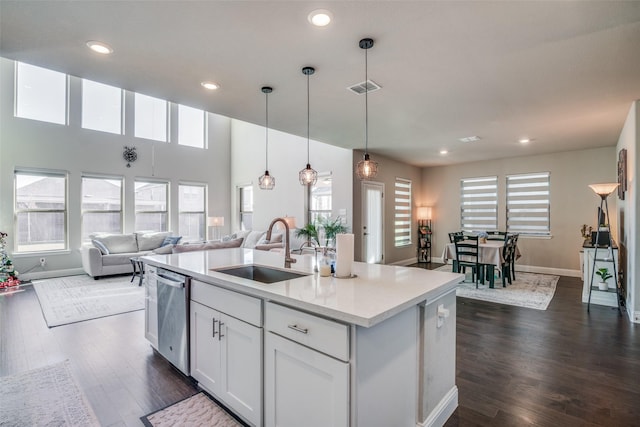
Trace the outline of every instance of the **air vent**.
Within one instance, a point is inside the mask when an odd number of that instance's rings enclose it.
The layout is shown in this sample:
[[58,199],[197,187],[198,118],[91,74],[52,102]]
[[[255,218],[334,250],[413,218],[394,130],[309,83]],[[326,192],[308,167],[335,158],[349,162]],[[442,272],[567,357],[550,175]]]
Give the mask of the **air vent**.
[[364,94],[368,90],[369,93],[379,90],[382,87],[377,84],[371,80],[367,80],[366,82],[362,82],[351,86],[346,89],[360,95]]

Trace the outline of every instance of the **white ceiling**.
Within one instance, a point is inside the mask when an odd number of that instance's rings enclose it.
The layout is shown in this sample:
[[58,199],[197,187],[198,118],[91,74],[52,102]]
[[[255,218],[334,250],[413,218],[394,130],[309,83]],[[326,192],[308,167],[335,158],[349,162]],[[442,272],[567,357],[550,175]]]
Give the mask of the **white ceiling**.
[[[267,84],[275,88],[269,98],[270,127],[306,137],[306,79],[300,68],[313,65],[317,73],[311,77],[311,138],[346,148],[364,148],[364,98],[347,91],[346,87],[364,80],[364,51],[357,46],[362,37],[373,37],[376,46],[369,50],[369,77],[383,88],[369,95],[369,151],[421,166],[446,164],[615,145],[632,101],[640,98],[640,2],[636,1],[468,1],[405,2],[401,1],[136,1],[0,1],[0,55],[259,124],[264,124],[264,95],[259,88]],[[335,18],[327,28],[315,28],[306,21],[309,12],[318,8],[330,9]],[[115,51],[108,58],[91,52],[84,44],[89,40],[107,41]],[[214,80],[222,88],[211,93],[200,86],[202,80]],[[481,136],[480,142],[464,144],[457,139],[473,135]],[[516,142],[523,135],[535,140],[525,146]],[[445,157],[438,152],[445,148],[451,152]]]

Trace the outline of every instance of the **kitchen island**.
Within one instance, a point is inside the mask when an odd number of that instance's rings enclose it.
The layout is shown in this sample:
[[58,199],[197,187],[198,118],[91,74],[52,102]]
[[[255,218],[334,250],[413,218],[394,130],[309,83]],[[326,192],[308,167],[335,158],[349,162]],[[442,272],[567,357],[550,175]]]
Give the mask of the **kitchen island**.
[[[252,426],[414,426],[443,425],[457,406],[457,388],[455,384],[455,288],[462,275],[414,268],[353,263],[354,278],[321,277],[313,272],[315,259],[311,256],[299,256],[291,269],[283,269],[284,257],[279,253],[239,249],[214,250],[142,257],[148,269],[144,280],[147,287],[147,337],[157,349],[158,318],[156,300],[158,270],[164,269],[190,277],[187,329],[190,366],[188,373],[206,390]],[[230,275],[216,270],[254,265],[263,266],[273,270],[298,273],[299,277],[268,283]]]

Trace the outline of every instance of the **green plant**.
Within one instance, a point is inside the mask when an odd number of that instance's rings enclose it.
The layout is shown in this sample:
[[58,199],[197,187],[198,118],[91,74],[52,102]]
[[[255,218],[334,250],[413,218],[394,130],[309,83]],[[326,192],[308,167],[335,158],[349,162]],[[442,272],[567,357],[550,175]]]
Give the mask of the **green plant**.
[[303,237],[310,243],[315,242],[316,246],[320,246],[318,238],[318,229],[315,223],[307,223],[304,227],[297,229],[295,233],[296,237]]
[[594,273],[597,275],[601,278],[601,282],[605,282],[608,279],[614,277],[609,273],[608,268],[600,268]]
[[345,233],[348,231],[348,227],[343,224],[341,219],[342,218],[338,217],[334,219],[326,218],[320,218],[320,224],[323,228],[325,233],[325,246],[329,246],[329,243],[334,241],[337,234]]

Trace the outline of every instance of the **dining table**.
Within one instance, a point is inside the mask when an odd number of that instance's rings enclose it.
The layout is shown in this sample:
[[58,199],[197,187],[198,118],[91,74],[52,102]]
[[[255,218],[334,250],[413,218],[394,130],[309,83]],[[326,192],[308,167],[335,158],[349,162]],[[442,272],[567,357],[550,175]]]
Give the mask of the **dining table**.
[[[503,250],[505,242],[504,240],[487,240],[484,242],[478,242],[478,262],[482,264],[491,264],[496,267],[496,271],[500,272],[502,264],[504,263]],[[445,247],[442,254],[443,263],[448,263],[448,260],[456,260],[456,252],[455,243],[448,243]],[[515,259],[521,258],[521,253],[516,245],[515,254]]]

